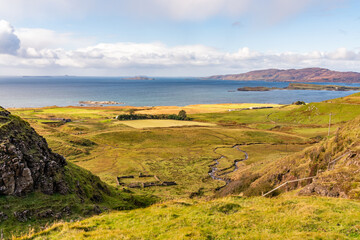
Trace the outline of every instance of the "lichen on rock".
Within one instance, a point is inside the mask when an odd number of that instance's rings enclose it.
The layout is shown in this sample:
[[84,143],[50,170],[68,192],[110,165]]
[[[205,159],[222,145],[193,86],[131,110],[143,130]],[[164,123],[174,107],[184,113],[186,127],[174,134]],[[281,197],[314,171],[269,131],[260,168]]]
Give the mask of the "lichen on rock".
[[49,148],[45,139],[37,134],[33,128],[26,122],[18,117],[14,116],[9,112],[0,107],[0,116],[2,120],[0,127],[0,195],[11,195],[22,196],[37,190],[47,194],[51,194],[58,192],[62,194],[66,194],[68,190],[66,182],[62,178],[66,161],[61,155],[54,153]]

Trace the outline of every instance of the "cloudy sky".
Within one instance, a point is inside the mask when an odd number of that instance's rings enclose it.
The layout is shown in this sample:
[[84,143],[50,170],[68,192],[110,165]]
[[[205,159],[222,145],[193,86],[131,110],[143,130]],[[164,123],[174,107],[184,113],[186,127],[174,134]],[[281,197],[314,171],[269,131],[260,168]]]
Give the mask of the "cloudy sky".
[[30,0],[0,0],[0,75],[70,75],[127,76],[138,75],[161,76],[206,76],[216,74],[239,73],[257,69],[276,68],[324,67],[336,70],[351,71],[360,71],[360,0],[354,0]]

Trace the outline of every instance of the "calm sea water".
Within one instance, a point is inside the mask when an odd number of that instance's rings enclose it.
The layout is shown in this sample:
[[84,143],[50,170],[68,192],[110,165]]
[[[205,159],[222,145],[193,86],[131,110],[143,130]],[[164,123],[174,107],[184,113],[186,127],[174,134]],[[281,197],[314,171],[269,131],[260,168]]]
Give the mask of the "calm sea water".
[[[239,92],[235,90],[239,87],[250,86],[286,87],[287,83],[256,81],[241,82],[237,81],[211,80],[205,80],[193,78],[157,78],[154,80],[125,80],[120,78],[110,77],[0,77],[0,105],[7,108],[12,107],[39,107],[55,105],[60,106],[79,105],[78,101],[112,101],[123,102],[127,105],[134,106],[165,106],[169,105],[182,106],[192,104],[237,103],[274,103],[287,104],[299,100],[307,102],[321,101],[333,98],[342,97],[354,93],[353,91],[344,92],[326,91],[278,90],[266,92]],[[360,86],[360,84],[346,84],[350,86]]]

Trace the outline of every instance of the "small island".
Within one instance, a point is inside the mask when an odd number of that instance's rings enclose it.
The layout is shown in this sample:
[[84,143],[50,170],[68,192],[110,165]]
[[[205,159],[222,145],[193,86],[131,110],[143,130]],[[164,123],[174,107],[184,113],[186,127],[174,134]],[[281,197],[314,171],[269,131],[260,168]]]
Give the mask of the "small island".
[[124,103],[113,101],[79,101],[79,104],[82,105],[117,105],[124,104]]
[[282,88],[272,87],[265,87],[261,86],[255,87],[245,87],[239,88],[236,90],[241,91],[262,91],[281,90],[316,90],[337,91],[360,91],[360,87],[353,87],[334,85],[325,85],[311,84],[295,83],[291,83],[286,87]]
[[154,80],[154,78],[152,78],[145,76],[133,76],[135,77],[130,77],[122,78],[125,80]]

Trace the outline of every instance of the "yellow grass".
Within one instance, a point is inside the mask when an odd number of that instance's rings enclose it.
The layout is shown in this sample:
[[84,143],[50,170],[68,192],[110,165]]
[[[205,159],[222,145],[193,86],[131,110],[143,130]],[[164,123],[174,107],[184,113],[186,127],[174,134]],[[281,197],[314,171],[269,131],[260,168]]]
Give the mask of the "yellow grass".
[[161,128],[171,127],[192,126],[216,126],[215,124],[198,122],[190,121],[170,120],[154,119],[153,119],[148,119],[144,120],[139,120],[121,121],[122,124],[135,128],[139,129],[150,128]]
[[180,110],[184,110],[189,114],[206,113],[210,113],[223,112],[231,109],[235,109],[255,107],[280,107],[283,105],[273,104],[248,103],[227,103],[223,104],[206,104],[190,105],[181,107],[175,106],[159,106],[146,109],[139,111],[136,112],[139,114],[177,114]]

